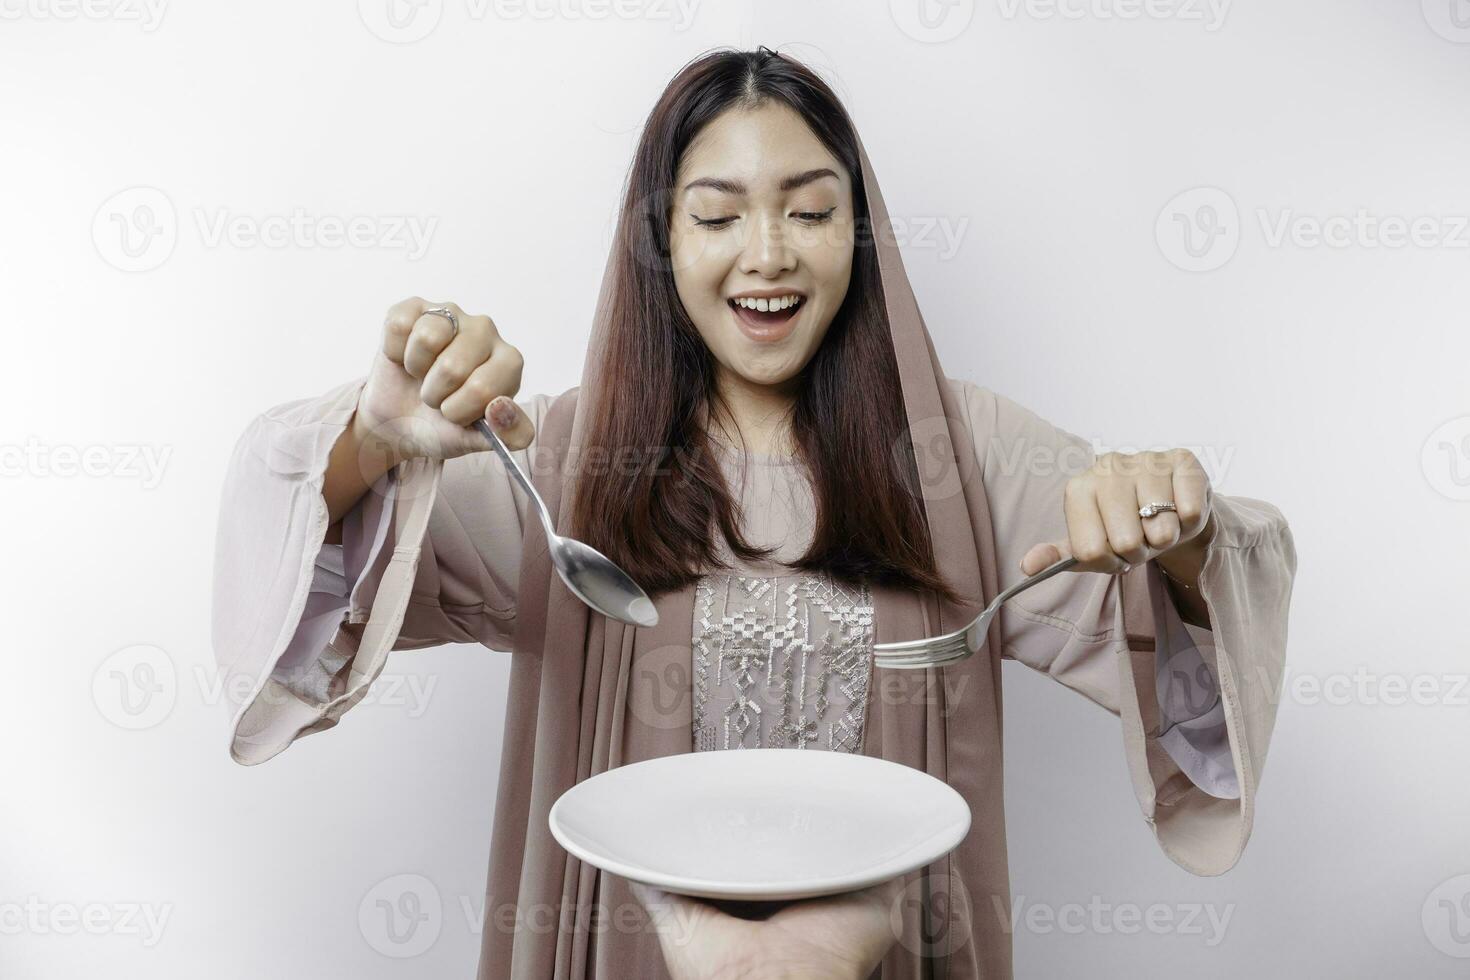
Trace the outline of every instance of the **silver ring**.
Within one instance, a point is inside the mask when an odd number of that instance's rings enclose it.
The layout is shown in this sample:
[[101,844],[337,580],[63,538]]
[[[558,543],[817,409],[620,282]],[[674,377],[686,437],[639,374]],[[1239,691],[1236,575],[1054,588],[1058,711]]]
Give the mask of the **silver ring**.
[[456,315],[447,307],[435,307],[423,311],[423,315],[435,315],[448,319],[452,327],[451,341],[459,333],[459,326]]
[[1153,502],[1141,507],[1138,512],[1140,517],[1145,519],[1156,515],[1163,512],[1177,512],[1175,505],[1171,502]]

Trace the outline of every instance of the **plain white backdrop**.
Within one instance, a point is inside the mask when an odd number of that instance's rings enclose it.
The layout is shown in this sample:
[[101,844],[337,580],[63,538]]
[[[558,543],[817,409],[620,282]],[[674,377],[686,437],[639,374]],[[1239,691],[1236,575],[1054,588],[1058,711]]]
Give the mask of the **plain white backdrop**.
[[[710,47],[768,45],[807,61],[832,82],[857,121],[894,217],[909,222],[904,259],[948,373],[987,385],[1105,448],[1192,447],[1223,492],[1268,499],[1288,516],[1299,552],[1286,682],[1250,847],[1228,876],[1192,878],[1160,853],[1133,801],[1115,718],[1015,663],[1005,669],[1008,816],[1018,976],[1462,976],[1470,964],[1470,696],[1465,596],[1470,595],[1470,329],[1470,8],[1456,1],[916,0],[825,2],[374,0],[336,4],[0,0],[0,304],[5,324],[0,408],[6,637],[0,687],[0,974],[7,978],[469,978],[475,971],[509,656],[470,646],[394,655],[372,699],[255,769],[231,763],[209,642],[210,575],[220,481],[234,440],[254,413],[364,373],[387,305],[414,293],[490,313],[528,358],[523,394],[575,385],[621,186],[642,119],[677,68]],[[382,916],[407,894],[429,897],[420,933],[406,946]]]

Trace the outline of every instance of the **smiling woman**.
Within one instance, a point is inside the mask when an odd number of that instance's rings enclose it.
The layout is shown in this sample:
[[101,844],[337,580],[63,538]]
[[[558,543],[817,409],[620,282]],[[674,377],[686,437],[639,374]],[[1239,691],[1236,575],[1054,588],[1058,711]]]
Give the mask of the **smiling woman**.
[[[1282,672],[1295,549],[1285,518],[1268,502],[1214,494],[1191,453],[1093,456],[1089,444],[988,388],[946,377],[909,285],[871,162],[847,113],[823,81],[797,62],[766,51],[710,53],[680,70],[651,113],[635,155],[578,388],[516,400],[523,362],[490,318],[414,297],[390,309],[368,377],[263,414],[239,442],[225,488],[216,571],[215,644],[227,691],[249,691],[232,721],[231,754],[242,765],[264,763],[304,735],[332,728],[367,692],[390,651],[466,641],[513,652],[479,978],[761,976],[778,967],[803,977],[1010,977],[1009,893],[1004,822],[1000,661],[1015,658],[1118,715],[1131,782],[1146,823],[1170,859],[1197,875],[1233,867],[1248,838]],[[969,834],[949,856],[899,880],[748,921],[730,910],[642,889],[566,854],[549,833],[548,811],[560,794],[599,772],[678,753],[779,747],[865,753],[929,773],[961,793],[973,816]],[[589,612],[552,573],[541,526],[503,467],[466,461],[486,446],[467,425],[485,416],[528,468],[560,531],[587,541],[629,571],[656,601],[658,624],[636,628]],[[939,634],[966,624],[995,595],[1062,553],[1080,561],[1000,609],[980,654],[941,669],[874,678],[873,644]],[[1015,459],[1075,460],[1076,467],[1011,465]]]
[[[738,70],[713,62],[686,73],[660,104],[679,113],[654,111],[631,170],[625,206],[636,211],[643,202],[669,202],[664,212],[624,226],[613,274],[619,295],[633,300],[612,306],[602,395],[616,399],[616,409],[591,413],[589,445],[682,447],[667,466],[579,481],[573,507],[574,532],[654,592],[686,586],[719,561],[720,536],[742,561],[769,556],[746,541],[723,475],[707,463],[717,443],[733,444],[752,452],[802,458],[810,474],[816,515],[809,549],[790,563],[794,569],[932,590],[955,598],[933,567],[913,456],[890,451],[904,437],[904,408],[872,248],[858,249],[855,230],[868,219],[866,199],[852,192],[857,150],[839,104],[804,83],[792,63],[770,59],[758,99],[742,89]],[[718,97],[694,98],[701,88],[718,90]],[[852,500],[867,501],[869,513],[856,512]]]

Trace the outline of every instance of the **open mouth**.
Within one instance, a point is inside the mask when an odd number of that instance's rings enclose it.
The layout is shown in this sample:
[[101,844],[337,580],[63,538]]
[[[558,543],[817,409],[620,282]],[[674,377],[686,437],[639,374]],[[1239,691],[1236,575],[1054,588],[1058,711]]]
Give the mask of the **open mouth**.
[[804,297],[797,295],[792,296],[757,300],[746,298],[733,298],[726,301],[738,319],[744,324],[758,331],[766,332],[789,323],[800,311],[804,305]]

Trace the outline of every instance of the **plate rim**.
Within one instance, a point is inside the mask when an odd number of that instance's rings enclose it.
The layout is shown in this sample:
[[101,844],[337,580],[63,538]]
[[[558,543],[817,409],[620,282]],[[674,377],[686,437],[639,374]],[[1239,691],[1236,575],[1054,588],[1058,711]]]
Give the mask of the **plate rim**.
[[[598,776],[652,763],[670,764],[669,759],[681,760],[700,753],[692,751],[644,760],[615,768],[580,781],[559,795],[548,812],[548,824],[554,838],[571,855],[602,870],[630,880],[655,886],[675,894],[718,899],[782,901],[823,896],[857,890],[886,881],[922,867],[951,853],[968,835],[973,819],[969,804],[955,788],[927,772],[889,760],[857,753],[834,753],[835,757],[866,760],[863,764],[875,763],[884,766],[896,766],[932,780],[945,790],[958,805],[963,818],[948,832],[935,835],[936,847],[943,843],[943,849],[917,863],[912,859],[891,859],[860,874],[848,874],[808,880],[795,887],[783,888],[772,885],[749,884],[694,878],[639,869],[618,860],[594,853],[566,837],[558,825],[557,816],[567,797]],[[831,753],[833,750],[782,748],[714,750],[728,752]]]

